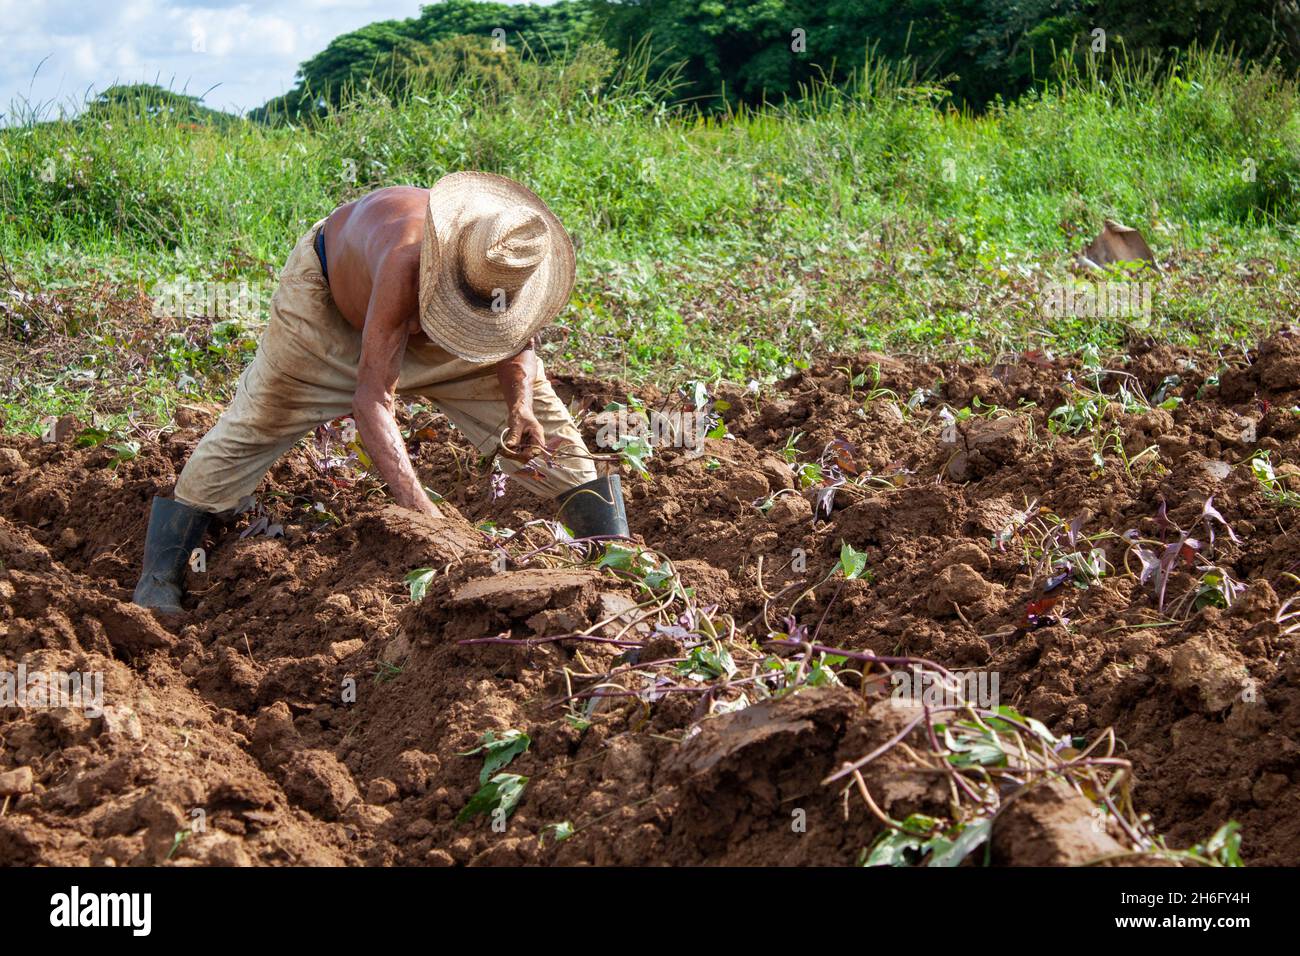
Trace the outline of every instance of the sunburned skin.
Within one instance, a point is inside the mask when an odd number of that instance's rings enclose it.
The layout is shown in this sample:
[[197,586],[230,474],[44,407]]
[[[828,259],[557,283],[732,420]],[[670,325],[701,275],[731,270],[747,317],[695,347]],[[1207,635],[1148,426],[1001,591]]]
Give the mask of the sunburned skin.
[[[435,516],[441,514],[424,491],[412,465],[394,415],[396,389],[405,350],[411,340],[428,343],[417,319],[420,253],[429,189],[398,186],[380,189],[335,210],[328,218],[324,230],[331,296],[343,317],[363,334],[353,411],[357,429],[367,450],[398,504]],[[508,410],[506,445],[501,453],[524,462],[544,453],[544,431],[533,413],[533,383],[538,370],[531,342],[518,355],[496,364],[496,371]]]

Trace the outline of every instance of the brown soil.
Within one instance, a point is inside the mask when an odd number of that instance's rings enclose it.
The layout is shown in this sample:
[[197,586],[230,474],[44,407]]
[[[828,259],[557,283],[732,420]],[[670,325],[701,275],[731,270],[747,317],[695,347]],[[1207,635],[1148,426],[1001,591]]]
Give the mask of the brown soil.
[[[566,671],[604,671],[624,647],[606,644],[462,644],[468,637],[561,635],[621,613],[634,595],[627,584],[597,569],[526,567],[496,573],[479,521],[516,529],[551,510],[519,488],[490,501],[488,476],[438,416],[423,411],[406,420],[421,477],[447,497],[443,522],[397,510],[372,483],[347,484],[319,473],[298,449],[274,468],[259,502],[283,536],[243,535],[251,516],[212,531],[205,573],[188,573],[188,610],[180,621],[161,621],[127,603],[137,575],[150,496],[167,492],[211,414],[188,408],[172,432],[115,467],[111,450],[13,437],[0,439],[0,669],[103,671],[107,713],[92,719],[71,710],[0,708],[1,862],[25,864],[450,864],[851,863],[879,830],[863,803],[819,782],[831,770],[891,738],[905,713],[846,688],[817,688],[720,716],[685,696],[604,699],[584,731],[565,718]],[[663,448],[649,461],[653,480],[625,479],[633,533],[673,559],[701,603],[716,603],[759,640],[778,625],[804,580],[815,585],[836,564],[842,540],[865,552],[875,580],[828,581],[795,610],[823,644],[999,672],[1002,699],[1059,732],[1091,737],[1110,725],[1137,773],[1136,801],[1175,847],[1201,840],[1230,818],[1243,824],[1243,854],[1251,864],[1300,864],[1300,660],[1276,618],[1300,571],[1300,511],[1269,499],[1243,462],[1257,448],[1300,463],[1300,335],[1280,332],[1209,384],[1212,361],[1164,347],[1137,354],[1104,387],[1136,381],[1148,396],[1176,372],[1183,405],[1114,419],[1130,458],[1154,445],[1161,468],[1127,472],[1112,452],[1098,471],[1091,438],[1050,434],[1046,414],[1069,397],[1064,381],[1079,365],[1029,354],[992,367],[933,365],[868,355],[831,360],[758,395],[719,385],[732,440],[709,441],[705,458]],[[1161,500],[1172,523],[1205,538],[1198,516],[1210,495],[1239,540],[1216,528],[1215,561],[1249,587],[1230,610],[1211,607],[1158,620],[1151,588],[1126,571],[1121,539],[1101,543],[1115,571],[1087,590],[1067,585],[1049,602],[1018,537],[999,548],[995,539],[1031,501],[1092,533],[1133,529],[1158,539]],[[1086,826],[1087,802],[1043,787],[998,818],[990,850],[993,863],[1081,862],[1119,847]],[[509,768],[531,779],[504,833],[455,817],[478,787],[480,756],[464,756],[487,730],[526,729],[534,742]],[[893,477],[872,490],[840,488],[825,520],[814,494],[800,492],[781,451],[794,430],[806,461],[839,439],[838,462],[848,470]],[[901,768],[892,752],[867,767],[865,779],[885,813],[943,812],[944,789]],[[901,400],[924,388],[933,396],[911,414],[886,395],[869,401],[837,366],[871,367]],[[557,389],[594,410],[625,396],[608,382],[560,378]],[[939,407],[966,408],[973,399],[1020,413],[976,415],[945,429]],[[437,568],[424,602],[412,606],[402,576],[415,567]],[[1169,600],[1187,593],[1194,579],[1182,570],[1169,583]],[[563,820],[577,828],[569,840],[539,839]],[[177,843],[200,811],[207,828]],[[794,548],[807,553],[806,572],[791,569]],[[1234,465],[1224,478],[1205,468],[1212,461]]]

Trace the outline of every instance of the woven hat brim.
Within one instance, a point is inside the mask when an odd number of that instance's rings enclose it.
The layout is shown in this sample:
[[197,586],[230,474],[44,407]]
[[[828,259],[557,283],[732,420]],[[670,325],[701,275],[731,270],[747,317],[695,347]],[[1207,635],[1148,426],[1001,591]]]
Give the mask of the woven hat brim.
[[[433,343],[463,360],[485,364],[509,358],[518,353],[538,331],[553,321],[569,301],[575,278],[576,260],[571,238],[546,204],[529,189],[506,177],[484,172],[456,172],[443,177],[430,189],[421,254],[419,304],[421,328]],[[525,206],[535,211],[548,224],[549,250],[521,288],[508,297],[500,312],[478,298],[463,282],[459,257],[459,237],[469,213],[495,202],[503,208]]]

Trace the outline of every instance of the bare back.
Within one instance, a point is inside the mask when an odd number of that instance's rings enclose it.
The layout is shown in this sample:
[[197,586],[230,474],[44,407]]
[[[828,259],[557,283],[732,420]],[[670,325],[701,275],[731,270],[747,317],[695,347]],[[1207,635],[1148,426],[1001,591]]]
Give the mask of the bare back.
[[324,226],[326,252],[331,296],[343,317],[359,331],[363,331],[375,291],[375,277],[382,275],[385,283],[384,294],[390,305],[409,315],[408,329],[411,335],[423,337],[418,320],[418,275],[421,245],[429,193],[424,187],[394,186],[380,189],[334,210]]

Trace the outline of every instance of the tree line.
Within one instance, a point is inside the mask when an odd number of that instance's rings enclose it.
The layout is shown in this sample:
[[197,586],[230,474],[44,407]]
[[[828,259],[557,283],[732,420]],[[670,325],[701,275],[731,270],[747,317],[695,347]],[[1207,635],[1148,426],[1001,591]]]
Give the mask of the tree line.
[[1245,61],[1276,61],[1289,73],[1300,63],[1300,4],[1295,0],[1179,0],[1175,3],[1123,0],[566,0],[546,5],[444,0],[423,7],[418,18],[377,22],[336,38],[321,52],[300,65],[294,89],[251,112],[253,119],[299,121],[338,105],[360,88],[401,95],[467,76],[487,87],[508,87],[521,59],[546,62],[585,44],[603,44],[624,55],[637,48],[649,52],[649,80],[672,77],[672,98],[714,110],[783,99],[814,81],[846,82],[868,57],[905,64],[918,80],[938,82],[956,107],[978,109],[1019,96],[1036,83],[1049,81],[1054,63],[1100,54],[1099,62],[1159,62],[1172,51],[1196,44],[1229,49]]

